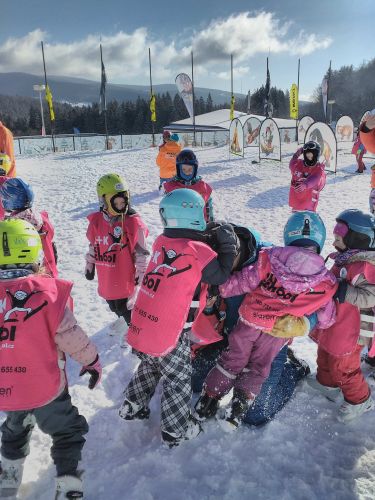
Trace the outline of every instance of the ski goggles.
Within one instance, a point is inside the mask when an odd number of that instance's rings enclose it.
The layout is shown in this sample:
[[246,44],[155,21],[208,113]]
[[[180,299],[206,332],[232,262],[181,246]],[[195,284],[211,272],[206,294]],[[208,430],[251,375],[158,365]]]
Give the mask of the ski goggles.
[[312,141],[308,141],[303,147],[303,151],[310,151],[317,150],[319,149],[319,145],[316,142]]

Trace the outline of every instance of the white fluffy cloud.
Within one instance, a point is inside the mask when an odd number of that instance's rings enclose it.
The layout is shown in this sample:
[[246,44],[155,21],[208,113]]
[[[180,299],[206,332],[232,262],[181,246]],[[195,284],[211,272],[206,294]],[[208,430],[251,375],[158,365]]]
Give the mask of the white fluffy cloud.
[[[102,36],[103,51],[108,79],[112,82],[127,80],[131,83],[146,79],[148,74],[148,47],[151,47],[154,62],[153,73],[155,80],[162,81],[173,78],[178,71],[189,71],[190,53],[193,49],[198,73],[220,64],[228,60],[230,54],[234,54],[236,64],[234,69],[239,76],[248,73],[249,69],[243,62],[258,54],[287,53],[294,55],[307,55],[319,49],[326,49],[331,43],[332,39],[314,34],[308,34],[301,30],[294,34],[296,28],[289,23],[281,23],[272,13],[264,12],[253,14],[246,12],[231,16],[224,20],[214,20],[204,29],[196,33],[182,46],[153,39],[145,27],[140,27],[131,33],[119,32],[110,36]],[[98,80],[100,76],[99,59],[99,35],[89,35],[83,39],[69,43],[49,42],[49,34],[41,30],[35,30],[20,38],[9,38],[0,47],[0,72],[20,71],[38,74],[42,72],[40,41],[44,39],[48,74],[80,77]],[[227,80],[230,71],[217,70],[216,76]]]

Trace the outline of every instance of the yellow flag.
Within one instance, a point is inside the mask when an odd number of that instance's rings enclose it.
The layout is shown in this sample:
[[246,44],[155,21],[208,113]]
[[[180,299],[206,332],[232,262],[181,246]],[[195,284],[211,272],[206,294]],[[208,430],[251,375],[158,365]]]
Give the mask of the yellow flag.
[[290,118],[293,119],[298,119],[298,111],[299,113],[298,104],[298,88],[296,84],[292,84],[292,86],[290,92]]
[[46,85],[45,92],[45,97],[48,104],[50,116],[51,121],[53,121],[55,120],[55,116],[53,107],[52,94],[50,89],[48,85]]
[[154,94],[153,93],[150,99],[150,104],[151,120],[152,122],[156,122],[156,98]]
[[231,99],[230,116],[230,120],[233,120],[234,118],[234,109],[235,101],[235,97],[232,93]]

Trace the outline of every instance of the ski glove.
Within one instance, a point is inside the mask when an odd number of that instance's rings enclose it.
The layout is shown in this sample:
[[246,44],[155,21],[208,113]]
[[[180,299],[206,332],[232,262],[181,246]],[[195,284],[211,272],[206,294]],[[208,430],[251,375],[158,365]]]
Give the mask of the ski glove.
[[348,284],[349,283],[345,280],[343,279],[338,281],[338,287],[333,298],[334,299],[338,300],[338,301],[340,304],[345,302],[346,295]]
[[95,276],[95,258],[92,254],[91,251],[91,247],[90,250],[86,255],[86,257],[85,276],[87,280],[93,280]]
[[102,374],[102,367],[99,358],[98,354],[94,361],[88,365],[82,367],[79,376],[83,376],[84,374],[89,373],[90,377],[88,385],[89,389],[94,389],[99,382],[101,378]]
[[301,182],[299,183],[294,187],[296,188],[294,188],[297,193],[300,193],[306,190],[307,188],[307,184],[306,186],[305,182]]
[[240,246],[239,241],[235,233],[232,225],[228,224],[223,224],[214,230],[216,234],[216,238],[218,245],[218,253],[231,253],[235,255],[238,253]]

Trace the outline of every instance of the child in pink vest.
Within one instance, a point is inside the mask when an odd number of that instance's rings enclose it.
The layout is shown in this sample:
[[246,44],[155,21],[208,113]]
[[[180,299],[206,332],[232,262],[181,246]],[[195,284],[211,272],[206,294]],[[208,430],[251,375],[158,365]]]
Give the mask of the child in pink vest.
[[[320,145],[313,141],[309,141],[293,155],[289,165],[292,175],[291,184],[289,194],[289,205],[293,211],[299,211],[303,210],[316,211],[319,199],[320,191],[324,188],[326,180],[326,175],[324,171],[324,164],[318,162],[321,151]],[[298,158],[303,153],[303,159]]]
[[110,333],[125,332],[130,321],[131,311],[146,268],[149,252],[147,246],[148,229],[137,212],[130,205],[130,193],[125,181],[118,174],[107,174],[99,179],[97,186],[100,210],[88,215],[89,225],[87,231],[87,237],[89,241],[89,251],[86,256],[86,264],[85,275],[88,280],[94,279],[96,269],[98,280],[98,294],[107,301],[111,311],[119,317],[110,327]]
[[205,218],[206,222],[213,221],[212,190],[211,186],[204,181],[200,176],[197,176],[198,168],[198,161],[194,152],[188,149],[185,149],[180,152],[176,158],[176,169],[177,173],[175,178],[165,183],[164,184],[164,191],[167,193],[177,189],[184,188],[191,189],[199,193],[203,198],[205,202]]
[[[214,235],[205,232],[206,224],[204,217],[204,199],[193,190],[179,189],[168,193],[160,202],[160,213],[165,230],[154,242],[152,255],[135,304],[128,333],[128,342],[141,360],[136,372],[125,391],[125,400],[120,410],[120,416],[126,420],[149,418],[149,403],[159,382],[162,381],[161,419],[162,440],[169,447],[175,446],[185,439],[190,439],[198,435],[201,429],[199,424],[190,414],[191,392],[191,354],[190,331],[197,312],[205,306],[207,284],[219,284],[225,282],[230,273],[237,248],[237,240],[232,227],[226,224],[216,227]],[[216,242],[217,254],[206,242],[212,237]]]
[[[333,272],[339,281],[339,288],[336,297],[337,318],[335,323],[326,331],[314,330],[310,336],[318,342],[317,377],[309,381],[310,385],[319,390],[331,401],[344,401],[338,411],[338,419],[346,424],[374,407],[370,389],[363,376],[360,366],[362,348],[374,334],[373,328],[374,320],[373,310],[375,302],[375,219],[372,215],[364,213],[359,210],[348,209],[338,215],[334,233],[334,245],[337,251],[330,256],[334,261]],[[369,351],[370,356],[375,356],[375,344]]]
[[[199,417],[213,416],[212,408],[218,407],[218,401],[234,387],[232,403],[221,422],[224,430],[231,431],[238,428],[269,374],[271,365],[276,356],[289,340],[283,329],[275,329],[277,320],[287,315],[301,317],[317,312],[318,324],[325,329],[333,323],[335,316],[335,308],[332,298],[337,287],[335,276],[325,268],[324,260],[319,254],[325,242],[325,228],[323,222],[317,214],[305,211],[293,214],[289,219],[284,229],[285,247],[271,247],[261,250],[256,263],[232,274],[228,281],[219,288],[222,298],[247,294],[239,309],[239,321],[229,336],[229,346],[219,359],[217,364],[207,376],[202,394],[195,407]],[[211,407],[210,415],[206,415],[199,410]],[[306,318],[306,333],[309,333],[309,324]]]
[[43,265],[46,271],[51,277],[58,277],[57,264],[57,251],[56,246],[53,240],[54,236],[54,229],[45,210],[40,212],[32,208],[34,199],[34,194],[31,186],[19,178],[9,178],[0,186],[0,197],[1,203],[4,208],[6,218],[17,218],[25,220],[32,224],[38,232],[41,238],[42,242],[44,257]]
[[21,219],[8,219],[0,222],[0,297],[2,306],[0,313],[1,330],[0,343],[1,387],[0,410],[6,412],[6,418],[1,427],[0,497],[16,497],[22,478],[24,461],[29,452],[29,443],[34,426],[38,424],[41,430],[52,438],[51,455],[57,470],[56,489],[56,498],[81,498],[83,494],[82,482],[77,471],[78,464],[85,441],[84,435],[88,432],[88,425],[85,419],[71,403],[65,369],[65,359],[66,353],[83,366],[80,375],[90,373],[89,388],[93,389],[101,378],[101,369],[97,349],[78,324],[68,306],[72,283],[59,279],[51,278],[40,266],[42,259],[42,246],[39,234],[31,224]]

